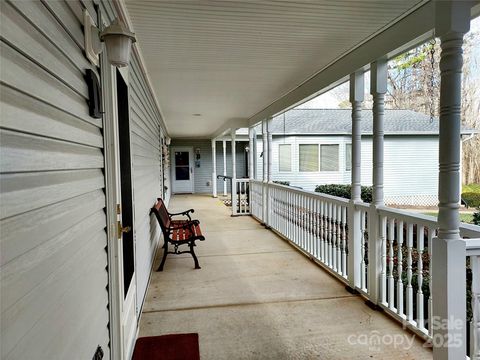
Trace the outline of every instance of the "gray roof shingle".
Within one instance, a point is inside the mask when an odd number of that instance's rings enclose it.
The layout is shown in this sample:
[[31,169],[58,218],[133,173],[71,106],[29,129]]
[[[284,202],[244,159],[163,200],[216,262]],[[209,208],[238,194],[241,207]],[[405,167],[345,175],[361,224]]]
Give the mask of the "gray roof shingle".
[[[351,109],[294,109],[285,113],[285,127],[284,124],[284,114],[280,115],[274,118],[272,122],[272,134],[351,134]],[[398,110],[386,109],[385,113],[384,130],[386,135],[429,134],[438,134],[439,130],[439,121],[436,117],[431,121],[430,116],[410,110]],[[362,110],[362,134],[372,134],[372,128],[373,116],[371,110]],[[462,134],[479,132],[476,130],[462,128]]]

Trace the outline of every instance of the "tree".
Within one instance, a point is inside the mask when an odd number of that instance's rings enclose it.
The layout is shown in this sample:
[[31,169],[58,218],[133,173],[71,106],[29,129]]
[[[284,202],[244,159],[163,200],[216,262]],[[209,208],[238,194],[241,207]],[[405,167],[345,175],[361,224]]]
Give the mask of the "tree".
[[[441,50],[438,42],[429,42],[398,56],[389,62],[388,81],[388,90],[385,101],[387,107],[393,109],[410,109],[432,116],[439,116],[439,100],[440,78],[439,63]],[[463,127],[480,130],[480,82],[478,56],[474,56],[474,51],[479,51],[480,45],[480,35],[478,31],[472,31],[465,36],[464,49],[464,60],[462,84],[462,107],[461,111]],[[476,135],[463,142],[463,160],[462,177],[464,183],[480,183],[480,136]]]

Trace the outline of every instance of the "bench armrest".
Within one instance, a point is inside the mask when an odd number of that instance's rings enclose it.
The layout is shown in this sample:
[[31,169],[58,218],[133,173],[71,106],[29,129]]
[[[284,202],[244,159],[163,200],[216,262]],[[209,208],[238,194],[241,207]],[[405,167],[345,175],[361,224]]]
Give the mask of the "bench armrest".
[[168,213],[171,219],[174,216],[184,216],[188,217],[189,220],[191,220],[190,213],[194,213],[194,209],[190,209],[188,210],[183,212],[175,213]]
[[187,220],[183,223],[172,225],[168,228],[171,231],[178,229],[190,229],[193,227],[191,226],[196,226],[200,224],[199,220]]

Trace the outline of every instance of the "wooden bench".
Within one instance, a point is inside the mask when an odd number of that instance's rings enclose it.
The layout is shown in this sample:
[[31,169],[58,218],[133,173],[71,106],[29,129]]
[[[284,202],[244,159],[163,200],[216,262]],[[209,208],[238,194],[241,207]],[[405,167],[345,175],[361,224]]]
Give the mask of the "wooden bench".
[[[164,251],[162,260],[157,271],[162,271],[166,260],[167,254],[179,254],[190,253],[194,259],[195,265],[195,269],[200,269],[199,263],[194,251],[195,243],[196,239],[201,241],[205,240],[200,228],[198,220],[192,220],[190,214],[194,212],[193,208],[179,213],[169,213],[162,199],[158,198],[156,204],[151,208],[150,214],[155,214],[164,235],[164,243],[163,247]],[[178,247],[185,244],[189,246],[190,251],[179,251]],[[170,242],[175,247],[173,252],[168,251],[168,245]],[[174,216],[182,216],[187,218],[181,219],[173,219]]]

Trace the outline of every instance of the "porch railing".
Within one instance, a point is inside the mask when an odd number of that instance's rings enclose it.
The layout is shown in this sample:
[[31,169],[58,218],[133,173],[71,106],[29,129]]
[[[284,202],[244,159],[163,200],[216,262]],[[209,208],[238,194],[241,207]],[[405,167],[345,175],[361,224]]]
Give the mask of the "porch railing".
[[250,202],[249,179],[247,178],[243,179],[232,179],[232,215],[250,215]]
[[[432,334],[432,252],[432,242],[437,233],[437,218],[382,206],[375,207],[365,203],[356,203],[352,206],[349,200],[272,183],[250,180],[251,214],[259,220],[287,239],[298,248],[346,284],[355,284],[355,289],[367,299],[381,307],[388,314],[425,339],[431,338]],[[471,359],[480,359],[480,242],[480,227],[461,223],[461,235],[467,243],[467,254],[469,258],[466,275],[472,273],[468,285],[471,295],[471,309],[466,310],[471,318],[469,349]],[[373,254],[368,253],[373,249],[369,223],[374,223],[374,216],[379,225],[378,238],[381,242],[379,257],[381,266],[378,271],[370,261]],[[360,239],[359,254],[355,259],[356,263],[349,262],[349,236]],[[360,217],[359,228],[348,229],[348,217],[355,215]],[[378,278],[379,286],[378,298],[374,298],[368,282]],[[355,271],[360,271],[357,275],[358,281],[352,281]],[[359,237],[354,235],[355,230],[361,232]],[[378,276],[370,276],[369,272],[376,272]],[[270,210],[265,217],[264,207]],[[266,190],[269,196],[264,196]]]

